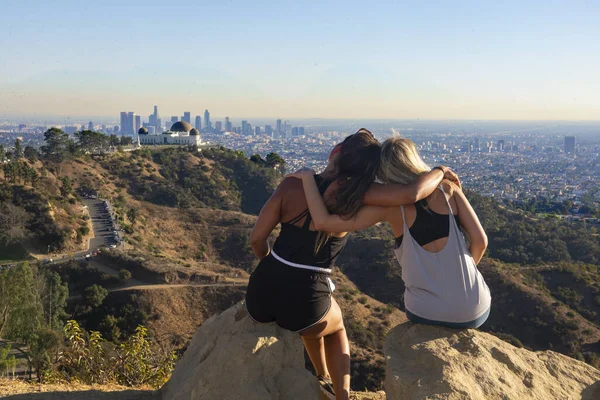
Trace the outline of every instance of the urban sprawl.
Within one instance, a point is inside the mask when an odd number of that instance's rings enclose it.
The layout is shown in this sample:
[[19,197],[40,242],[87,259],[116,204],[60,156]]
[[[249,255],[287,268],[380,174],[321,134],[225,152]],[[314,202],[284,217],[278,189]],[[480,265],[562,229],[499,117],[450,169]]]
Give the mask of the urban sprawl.
[[[369,127],[369,121],[364,121],[364,127],[369,128],[381,140],[398,134],[413,139],[427,163],[448,165],[457,171],[465,187],[499,200],[519,205],[533,200],[551,203],[564,203],[569,205],[568,215],[585,214],[590,206],[597,206],[600,200],[600,126],[595,133],[586,130],[581,141],[576,126],[568,129],[559,124],[541,125],[532,128],[493,132],[489,124],[482,130],[474,127],[456,129],[455,124],[438,122],[429,126],[424,122],[378,122]],[[133,142],[143,146],[151,144],[174,145],[202,144],[218,145],[243,151],[248,155],[276,152],[286,160],[288,172],[306,165],[320,171],[326,164],[328,154],[332,147],[361,125],[354,121],[306,120],[304,124],[293,124],[287,120],[277,119],[270,123],[253,124],[250,120],[243,120],[236,124],[228,117],[213,122],[208,110],[192,119],[191,112],[184,112],[182,116],[173,116],[162,119],[156,105],[152,114],[145,118],[132,112],[121,112],[117,124],[96,124],[92,122],[73,124],[52,124],[22,121],[0,122],[0,142],[8,151],[18,137],[26,145],[37,147],[43,145],[43,132],[54,125],[71,135],[80,130],[94,130],[110,135],[133,136]]]

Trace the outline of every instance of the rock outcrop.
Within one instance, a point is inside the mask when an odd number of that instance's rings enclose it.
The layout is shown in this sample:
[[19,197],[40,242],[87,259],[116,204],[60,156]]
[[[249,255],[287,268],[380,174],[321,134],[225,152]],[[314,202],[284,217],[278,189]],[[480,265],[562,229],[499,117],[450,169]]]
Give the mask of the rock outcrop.
[[197,331],[169,381],[161,390],[162,400],[212,400],[216,399],[229,400],[255,400],[276,399],[313,400],[318,398],[318,387],[315,377],[306,370],[302,343],[297,334],[286,331],[273,324],[257,324],[248,316],[243,304],[239,303],[219,315],[212,317],[203,323]]
[[407,322],[396,327],[388,335],[384,347],[387,364],[385,387],[388,400],[405,399],[517,399],[521,400],[532,399],[548,400],[553,399],[600,399],[600,371],[584,363],[551,351],[535,352],[517,348],[489,334],[474,330],[458,330],[414,324]]

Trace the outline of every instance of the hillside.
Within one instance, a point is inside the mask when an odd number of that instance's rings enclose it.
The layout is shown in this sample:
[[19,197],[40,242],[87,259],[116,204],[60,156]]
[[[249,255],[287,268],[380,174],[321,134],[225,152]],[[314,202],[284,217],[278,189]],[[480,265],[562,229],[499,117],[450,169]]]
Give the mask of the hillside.
[[[1,202],[24,208],[30,217],[25,227],[32,232],[27,248],[42,247],[49,241],[54,248],[67,252],[77,246],[76,228],[86,222],[78,193],[95,192],[109,200],[125,233],[125,246],[99,255],[88,263],[71,262],[41,268],[54,272],[68,285],[69,299],[66,312],[88,330],[98,330],[103,336],[117,343],[133,333],[139,324],[146,326],[161,346],[174,349],[181,355],[198,326],[209,317],[224,310],[243,298],[245,281],[256,264],[247,239],[258,212],[280,177],[277,170],[260,162],[253,162],[240,153],[224,149],[214,149],[200,153],[179,149],[145,150],[101,156],[82,156],[60,162],[24,162],[38,174],[40,180],[32,183],[0,181]],[[551,219],[541,221],[498,205],[491,200],[470,194],[490,239],[490,252],[481,265],[481,269],[492,291],[494,302],[490,319],[482,328],[513,344],[536,350],[552,349],[598,366],[600,353],[599,306],[600,280],[598,276],[599,238],[579,228]],[[404,321],[401,270],[392,256],[393,237],[385,223],[352,235],[335,274],[338,300],[344,312],[353,354],[352,372],[354,389],[381,390],[385,377],[383,343],[388,330]]]

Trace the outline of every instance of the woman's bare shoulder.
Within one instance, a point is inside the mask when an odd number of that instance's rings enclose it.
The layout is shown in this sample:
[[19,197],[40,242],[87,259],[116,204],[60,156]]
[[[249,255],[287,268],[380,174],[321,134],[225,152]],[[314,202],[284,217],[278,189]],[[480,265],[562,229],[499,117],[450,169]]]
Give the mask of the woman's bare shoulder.
[[288,177],[289,178],[284,178],[280,183],[277,188],[277,191],[283,192],[298,191],[302,191],[303,193],[303,185],[302,180],[294,178]]

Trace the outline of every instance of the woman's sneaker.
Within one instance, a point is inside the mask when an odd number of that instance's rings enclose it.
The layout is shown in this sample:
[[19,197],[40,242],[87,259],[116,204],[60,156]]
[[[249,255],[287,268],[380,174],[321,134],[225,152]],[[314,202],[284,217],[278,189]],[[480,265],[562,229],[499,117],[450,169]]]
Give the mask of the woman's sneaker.
[[318,376],[318,378],[321,394],[322,392],[328,399],[335,400],[335,394],[333,384],[330,378],[329,378],[322,376]]

